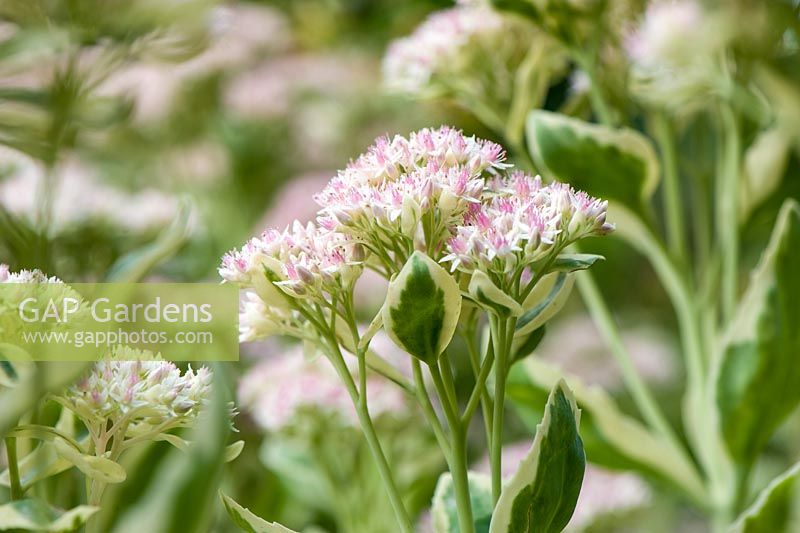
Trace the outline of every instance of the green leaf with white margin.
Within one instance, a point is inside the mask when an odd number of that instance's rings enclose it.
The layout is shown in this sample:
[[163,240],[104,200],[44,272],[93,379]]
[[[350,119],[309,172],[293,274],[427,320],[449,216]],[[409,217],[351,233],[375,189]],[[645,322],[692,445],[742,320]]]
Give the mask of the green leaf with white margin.
[[[431,512],[432,512],[434,531],[438,533],[459,533],[458,516],[457,507],[452,479],[452,475],[448,472],[444,472],[439,478],[433,498]],[[483,474],[468,471],[468,480],[473,519],[475,526],[475,533],[488,533],[491,518],[494,505],[491,488],[491,478]]]
[[536,285],[523,303],[524,312],[518,319],[514,336],[515,340],[519,338],[526,338],[529,334],[538,329],[553,317],[565,304],[568,299],[574,284],[574,275],[563,272],[554,272],[544,276]]
[[800,348],[800,276],[800,207],[795,200],[787,200],[780,211],[770,242],[762,257],[721,345],[716,394],[721,429],[727,447],[733,458],[744,463],[754,460],[777,428],[800,403],[800,366],[796,363]]
[[741,514],[731,529],[731,533],[770,533],[788,531],[796,531],[799,524],[789,525],[792,519],[800,520],[798,516],[792,517],[793,496],[796,491],[795,484],[800,474],[800,463],[796,463],[793,467],[774,479],[762,490],[754,503]]
[[57,438],[53,440],[54,448],[58,456],[68,461],[74,465],[89,478],[106,483],[122,483],[127,477],[125,469],[119,464],[107,458],[84,454],[78,451],[65,441]]
[[580,413],[572,393],[562,379],[551,391],[542,421],[537,428],[533,445],[516,472],[502,491],[491,520],[490,533],[557,533],[564,529],[572,516],[580,492],[586,464],[583,444],[578,433]]
[[575,187],[592,195],[619,202],[638,213],[642,212],[659,183],[659,167],[657,155],[650,141],[635,130],[625,128],[617,129],[589,123],[552,112],[537,110],[529,114],[527,122],[527,135],[530,151],[539,169],[554,179],[571,184]]
[[555,260],[552,266],[552,270],[560,272],[565,272],[569,273],[581,270],[585,270],[591,267],[597,262],[605,259],[603,256],[594,254],[560,254]]
[[696,501],[701,502],[706,500],[706,490],[693,465],[673,449],[662,439],[651,432],[638,421],[621,412],[610,395],[600,387],[587,385],[578,376],[566,375],[557,366],[535,358],[527,358],[519,366],[529,381],[541,388],[548,390],[564,378],[573,392],[579,406],[591,419],[596,430],[604,440],[624,457],[638,464],[643,465],[682,489]]
[[99,507],[84,505],[79,506],[67,511],[57,509],[37,499],[21,499],[0,505],[0,530],[16,529],[30,531],[63,532],[76,530],[85,523],[94,514],[98,511]]
[[462,298],[458,285],[452,275],[424,253],[415,251],[395,278],[390,282],[383,310],[383,322],[388,335],[399,347],[428,364],[435,364],[439,355],[443,352],[450,342],[457,326]]
[[268,522],[248,510],[220,491],[219,494],[227,513],[236,526],[237,526],[243,531],[250,533],[297,533],[275,522]]
[[468,292],[473,300],[480,305],[501,317],[519,316],[523,313],[523,309],[521,305],[509,295],[503,291],[490,279],[486,273],[476,270],[472,275],[468,288]]

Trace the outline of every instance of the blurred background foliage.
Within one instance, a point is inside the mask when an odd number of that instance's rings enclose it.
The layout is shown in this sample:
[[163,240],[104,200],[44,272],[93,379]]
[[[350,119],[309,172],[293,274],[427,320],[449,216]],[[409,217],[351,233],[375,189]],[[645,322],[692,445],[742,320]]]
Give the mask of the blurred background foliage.
[[[482,137],[499,139],[465,110],[439,99],[421,103],[382,91],[380,62],[390,41],[411,32],[430,12],[453,5],[445,0],[282,0],[254,2],[195,0],[1,0],[0,5],[0,260],[14,269],[37,268],[68,281],[147,278],[182,281],[217,280],[218,257],[268,225],[284,226],[294,218],[310,218],[316,210],[309,197],[377,136],[449,123]],[[307,531],[390,532],[390,512],[359,432],[328,413],[310,410],[280,432],[267,432],[244,410],[234,423],[246,445],[240,458],[224,467],[221,484],[226,493],[261,516]],[[678,406],[682,382],[672,331],[674,316],[645,261],[616,239],[598,239],[586,246],[608,258],[593,269],[626,334],[626,342],[665,406]],[[607,388],[630,414],[634,412],[607,354],[597,348],[597,333],[574,296],[562,317],[549,330],[540,354]],[[378,423],[414,511],[424,511],[443,464],[418,418],[384,417]],[[108,531],[130,510],[148,503],[147,494],[164,489],[160,472],[175,458],[167,443],[159,443],[126,458],[129,481],[110,490],[101,517]],[[615,512],[587,528],[592,531],[642,531],[692,531],[697,517],[659,487],[638,487],[641,508]],[[744,254],[755,265],[784,198],[800,196],[800,158],[790,150],[783,180],[750,215],[741,235]],[[686,118],[679,150],[684,178],[710,181],[714,146],[706,146],[711,120],[703,114]],[[180,516],[193,516],[206,500],[213,510],[191,527],[198,531],[233,531],[215,496],[214,472],[221,467],[206,457],[193,467],[207,499],[184,501],[167,530],[184,531]],[[79,474],[72,469],[36,486],[41,496],[66,509],[80,501]],[[588,114],[587,95],[573,89],[570,64],[548,91],[545,106],[553,109],[570,99]],[[796,415],[769,449],[776,457],[798,454],[800,419]],[[258,345],[243,352],[243,364],[228,371],[228,395],[257,356],[290,348]],[[612,101],[622,110],[632,106],[620,85],[624,75],[605,64],[603,83]],[[800,87],[800,61],[795,57],[773,57],[771,65],[789,86]],[[529,438],[540,413],[523,411],[510,424],[508,440]],[[737,48],[741,56],[760,54],[757,41],[747,41]],[[374,314],[374,302],[364,304],[364,317]],[[633,14],[642,10],[638,2],[625,2]],[[544,406],[543,396],[529,399],[529,405]],[[602,499],[603,489],[594,488],[594,497]]]

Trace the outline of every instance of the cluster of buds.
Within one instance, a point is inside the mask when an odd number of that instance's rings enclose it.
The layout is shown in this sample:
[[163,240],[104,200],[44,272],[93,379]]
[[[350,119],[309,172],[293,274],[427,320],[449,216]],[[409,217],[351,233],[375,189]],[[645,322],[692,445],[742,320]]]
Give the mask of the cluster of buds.
[[[339,173],[315,199],[322,207],[319,220],[324,227],[347,234],[364,243],[372,250],[395,250],[399,246],[409,254],[415,242],[426,240],[429,248],[434,248],[443,231],[461,221],[470,204],[479,203],[486,179],[507,166],[504,162],[505,154],[501,146],[491,142],[465,136],[461,131],[447,127],[426,129],[413,133],[409,137],[379,138],[369,150]],[[427,216],[431,227],[425,228],[423,222]],[[395,257],[401,266],[406,256]]]
[[[327,417],[334,417],[339,422],[348,426],[357,427],[358,419],[350,397],[342,386],[338,375],[330,363],[324,358],[309,360],[302,353],[300,345],[283,352],[270,354],[245,374],[239,382],[238,395],[239,404],[249,412],[255,422],[266,431],[277,432],[291,427],[299,421],[299,416],[303,414],[321,414]],[[372,416],[379,417],[385,414],[395,414],[408,411],[404,393],[386,380],[374,375],[367,375],[367,401]]]
[[494,180],[482,203],[472,205],[462,224],[457,227],[454,235],[447,243],[448,254],[441,261],[451,263],[453,271],[460,270],[471,274],[475,270],[510,278],[531,266],[554,257],[568,245],[587,236],[604,234],[613,230],[613,225],[606,222],[607,203],[594,198],[563,183],[544,185],[539,177],[533,177],[521,172],[512,172],[509,176]]
[[464,68],[467,54],[476,53],[492,41],[496,41],[501,37],[504,30],[504,21],[502,16],[487,6],[477,5],[461,5],[434,13],[410,36],[396,41],[391,44],[383,65],[385,79],[390,87],[413,93],[423,92],[430,87],[433,77],[455,68]]
[[234,250],[224,256],[220,273],[224,279],[237,282],[248,288],[254,288],[269,304],[281,306],[279,295],[271,287],[276,286],[291,297],[299,298],[324,296],[336,292],[342,286],[351,283],[358,275],[364,254],[361,245],[343,234],[313,223],[304,225],[296,221],[293,225],[282,232],[274,229],[268,229],[259,237],[252,239],[240,250]]
[[123,436],[132,436],[140,439],[144,436],[154,437],[171,429],[190,425],[209,400],[211,392],[212,372],[204,366],[194,371],[191,367],[183,373],[172,363],[150,353],[123,347],[116,347],[107,359],[97,362],[87,374],[57,399],[61,404],[76,414],[88,428],[96,441],[109,439],[106,431],[109,426],[120,431]]

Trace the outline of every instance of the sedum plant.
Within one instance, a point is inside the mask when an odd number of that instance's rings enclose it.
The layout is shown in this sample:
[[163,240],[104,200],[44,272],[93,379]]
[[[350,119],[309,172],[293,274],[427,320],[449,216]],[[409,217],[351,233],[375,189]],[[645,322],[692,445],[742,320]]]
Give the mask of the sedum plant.
[[[761,3],[684,0],[651,2],[643,9],[630,2],[560,2],[544,0],[493,0],[494,17],[510,17],[544,36],[575,65],[571,91],[560,99],[557,87],[546,88],[542,97],[504,122],[484,118],[481,107],[493,102],[490,96],[473,105],[453,94],[438,94],[462,104],[497,135],[508,136],[508,123],[525,123],[524,142],[510,144],[513,155],[527,171],[538,172],[548,181],[568,180],[589,193],[608,199],[609,213],[620,226],[616,235],[647,258],[674,308],[686,374],[680,420],[670,420],[631,361],[603,292],[588,272],[576,278],[580,292],[620,369],[642,421],[624,413],[607,393],[534,358],[527,358],[514,372],[516,409],[526,418],[532,418],[531,396],[566,378],[585,414],[582,430],[594,436],[586,449],[590,460],[637,470],[694,505],[716,531],[791,531],[797,527],[791,516],[791,491],[798,472],[796,465],[766,484],[753,474],[776,456],[767,450],[779,429],[800,404],[798,367],[788,359],[798,348],[796,300],[798,284],[789,272],[796,272],[800,208],[795,200],[782,197],[780,210],[764,206],[780,191],[798,146],[797,128],[786,118],[800,108],[797,86],[797,7],[790,2]],[[388,82],[395,85],[397,50],[418,50],[416,57],[405,55],[404,73],[428,72],[444,56],[448,65],[458,65],[475,53],[474,26],[450,26],[455,35],[432,49],[425,30],[439,19],[492,8],[481,2],[465,3],[433,16],[412,35],[390,48],[385,61]],[[520,296],[484,262],[470,280],[470,293],[479,305],[484,294],[510,317]],[[479,242],[499,223],[501,210],[495,210],[475,233],[459,228],[450,249]],[[450,85],[480,86],[489,63],[457,72]],[[770,239],[753,239],[755,214],[775,224]],[[530,98],[530,89],[521,82],[529,75],[519,66],[511,101]],[[557,531],[562,525],[531,515],[527,531]],[[424,97],[436,88],[436,78],[428,76],[413,90]],[[742,276],[743,267],[757,254],[762,256],[748,282]],[[505,50],[497,46],[491,63],[503,63]],[[492,532],[502,509],[502,497],[492,516]],[[492,282],[479,292],[483,273]],[[451,254],[448,258],[459,262],[463,254]],[[551,84],[563,81],[551,72]],[[494,396],[502,398],[502,389],[495,387]]]
[[[527,513],[544,513],[559,528],[566,525],[577,500],[584,469],[583,447],[577,432],[579,413],[568,387],[560,383],[553,388],[544,419],[529,454],[504,490],[501,481],[505,395],[509,370],[541,337],[541,328],[563,303],[575,272],[590,267],[600,256],[572,253],[570,247],[585,237],[610,233],[614,227],[606,221],[606,203],[562,183],[544,184],[540,178],[512,169],[501,146],[448,127],[421,130],[406,137],[381,138],[330,182],[316,198],[321,207],[317,220],[304,226],[297,222],[283,231],[270,229],[223,257],[220,273],[225,280],[237,282],[248,292],[240,318],[243,341],[274,335],[294,337],[328,358],[348,393],[390,499],[400,531],[413,531],[412,522],[376,432],[370,410],[368,368],[385,376],[416,399],[431,428],[448,465],[453,489],[445,509],[454,510],[459,531],[470,532],[484,528],[473,508],[497,508],[491,520],[492,531],[524,531]],[[492,473],[487,500],[478,506],[471,491],[466,434],[479,407],[483,412]],[[359,329],[352,296],[359,278],[367,268],[390,280],[384,304],[365,332]],[[454,359],[447,350],[457,333],[470,347],[473,376],[470,394],[460,396],[455,387]],[[414,379],[407,379],[369,346],[381,327],[410,360]],[[227,499],[226,506],[238,522],[256,519]],[[358,363],[355,377],[347,363],[353,358]],[[486,343],[478,339],[486,327]]]

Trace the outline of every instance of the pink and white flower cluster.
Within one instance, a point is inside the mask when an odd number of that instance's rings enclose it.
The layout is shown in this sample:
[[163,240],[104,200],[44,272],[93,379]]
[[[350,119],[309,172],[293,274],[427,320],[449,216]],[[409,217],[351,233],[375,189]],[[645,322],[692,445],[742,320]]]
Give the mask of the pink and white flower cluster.
[[88,373],[63,396],[62,402],[86,422],[88,427],[93,427],[98,423],[125,418],[131,423],[144,422],[153,427],[173,422],[176,426],[195,417],[208,401],[211,392],[212,372],[204,366],[194,371],[190,366],[184,374],[171,362],[165,361],[146,352],[120,347],[112,353],[110,358],[97,362]]
[[447,243],[448,254],[441,261],[452,263],[452,269],[470,273],[477,270],[499,274],[514,273],[558,254],[566,246],[586,236],[609,233],[614,226],[606,222],[607,203],[594,198],[563,183],[543,184],[540,178],[516,171],[506,177],[493,180],[483,202],[471,205],[463,224],[456,227],[455,234]]
[[[336,416],[342,423],[357,427],[358,421],[352,402],[333,367],[324,357],[310,361],[305,358],[301,347],[297,346],[280,353],[270,354],[243,376],[239,383],[238,398],[240,404],[248,411],[259,426],[268,431],[279,431],[292,425],[301,413],[308,411]],[[376,418],[386,414],[406,412],[407,408],[403,391],[379,376],[369,375],[367,379],[367,394],[371,415]]]
[[419,240],[420,224],[426,216],[431,216],[433,225],[427,238],[433,239],[444,230],[461,220],[469,205],[479,203],[487,179],[506,167],[504,149],[496,143],[466,136],[461,131],[448,127],[425,129],[412,133],[408,137],[380,138],[366,152],[337,175],[315,199],[322,207],[319,219],[324,227],[345,233],[376,248],[385,247],[391,250],[398,240],[408,243]]
[[283,231],[271,229],[224,256],[219,272],[225,280],[237,282],[248,291],[240,311],[242,342],[276,334],[285,334],[308,341],[315,338],[301,314],[304,303],[328,309],[334,300],[342,303],[350,299],[353,286],[366,265],[388,278],[399,271],[414,250],[423,249],[437,261],[450,262],[453,270],[470,273],[477,269],[509,277],[545,259],[552,259],[568,245],[588,235],[609,233],[614,227],[606,222],[606,203],[559,182],[544,186],[540,178],[508,170],[501,145],[466,135],[450,126],[412,132],[409,136],[382,137],[338,175],[314,198],[321,206],[316,223],[303,224],[296,222]]
[[408,37],[397,40],[390,47],[383,64],[384,77],[391,88],[411,92],[419,92],[426,88],[435,74],[443,69],[451,69],[464,62],[463,54],[476,48],[470,45],[477,40],[499,38],[505,29],[503,17],[487,6],[478,5],[462,5],[434,13]]
[[312,222],[304,225],[296,221],[284,231],[269,229],[247,242],[242,249],[224,255],[219,273],[224,279],[240,283],[244,288],[253,288],[267,303],[281,307],[286,307],[271,286],[277,286],[293,297],[317,296],[337,291],[341,285],[353,281],[357,275],[364,255],[361,245],[342,234]]

